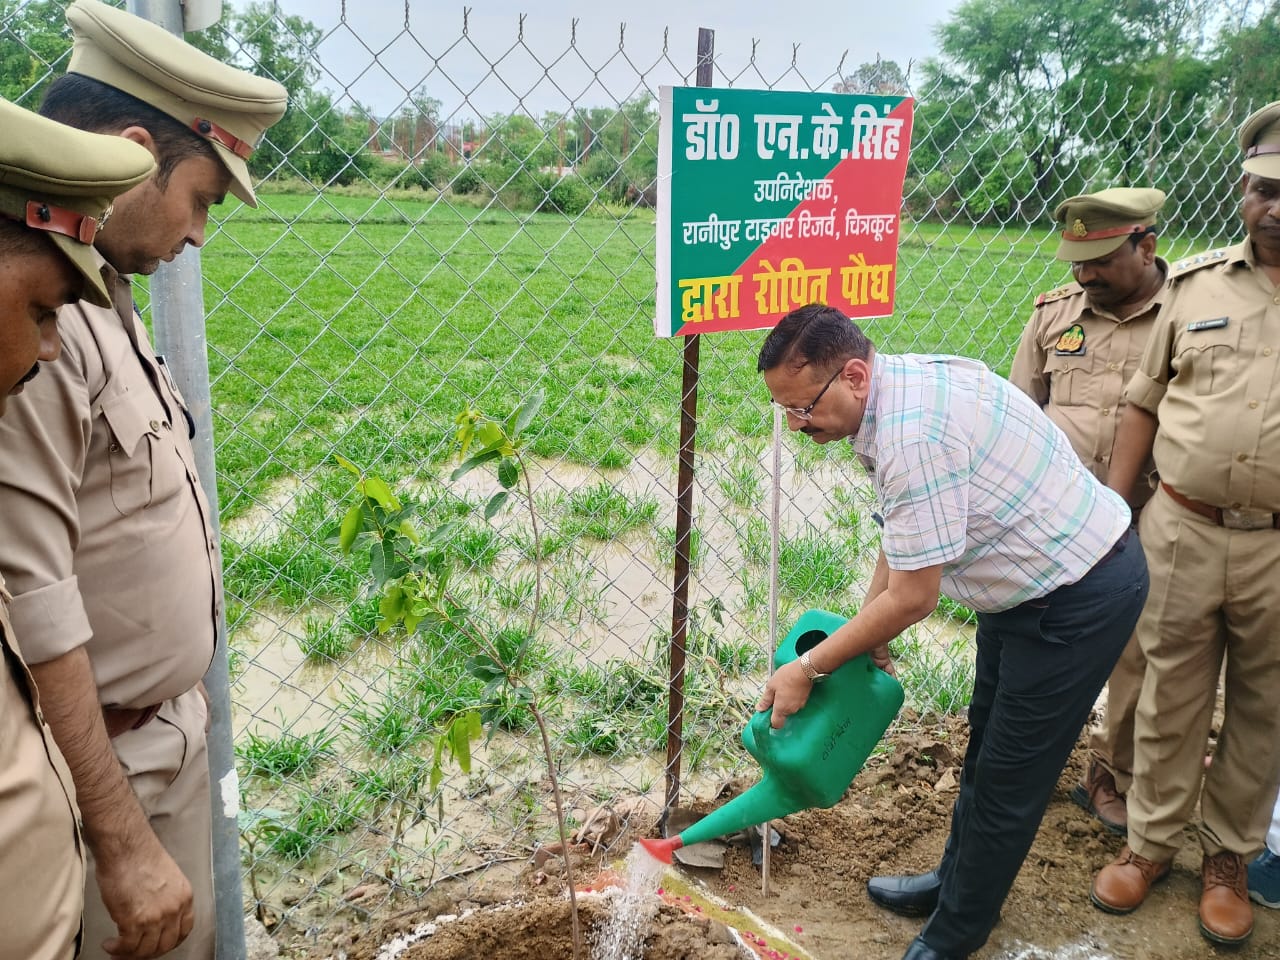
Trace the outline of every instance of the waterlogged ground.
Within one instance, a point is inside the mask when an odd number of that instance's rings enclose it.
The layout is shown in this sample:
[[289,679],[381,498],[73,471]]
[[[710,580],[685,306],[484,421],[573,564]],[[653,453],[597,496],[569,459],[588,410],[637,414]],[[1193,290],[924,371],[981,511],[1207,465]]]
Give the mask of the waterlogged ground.
[[[772,853],[770,894],[761,895],[759,874],[745,845],[729,844],[723,870],[683,868],[683,876],[709,893],[760,918],[798,945],[795,952],[745,936],[755,953],[743,953],[718,918],[651,899],[647,914],[631,905],[642,952],[615,951],[590,960],[718,960],[739,957],[811,956],[817,960],[899,960],[921,923],[880,911],[865,898],[865,880],[876,873],[921,871],[936,865],[946,834],[964,742],[964,727],[955,721],[944,731],[904,735],[891,758],[873,760],[844,800],[831,810],[803,812],[777,824],[782,840]],[[975,960],[1202,960],[1213,957],[1265,960],[1280,959],[1280,912],[1257,908],[1253,941],[1238,950],[1215,950],[1198,934],[1199,854],[1191,836],[1168,882],[1157,888],[1146,905],[1128,917],[1113,917],[1092,908],[1087,895],[1092,874],[1119,850],[1123,839],[1107,834],[1068,799],[1068,792],[1081,770],[1083,750],[1078,748],[1050,807],[1035,844],[1004,907],[1002,921]],[[344,922],[322,934],[312,956],[369,960],[405,960],[567,958],[568,902],[556,893],[554,860],[537,869],[531,864],[498,888],[480,878],[440,894],[423,911],[407,900],[388,907],[381,915],[401,914],[385,924],[374,918]],[[505,904],[480,910],[409,945],[394,938],[419,929],[437,913],[456,913],[491,901],[501,888]],[[587,897],[583,902],[584,927],[595,943],[618,908],[615,900]],[[611,860],[620,865],[630,846],[624,837],[614,847]],[[581,878],[602,865],[585,856],[578,860]]]

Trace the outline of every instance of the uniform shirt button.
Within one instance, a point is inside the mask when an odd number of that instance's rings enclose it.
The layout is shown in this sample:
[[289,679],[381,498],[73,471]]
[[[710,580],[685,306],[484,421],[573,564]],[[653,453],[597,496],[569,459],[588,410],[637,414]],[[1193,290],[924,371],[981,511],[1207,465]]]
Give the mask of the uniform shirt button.
[[1100,454],[1095,456],[1095,462],[1101,463],[1104,461],[1104,457]]
[[160,427],[160,422],[154,419],[149,422],[150,429],[153,431],[158,431]]
[[1249,409],[1256,409],[1258,406],[1258,400],[1253,400],[1249,402]]
[[1270,356],[1272,353],[1272,348],[1266,347],[1262,351],[1264,356]]
[[1103,408],[1100,412],[1102,416],[1110,416],[1110,408]]
[[1239,453],[1236,458],[1238,462],[1245,462],[1247,459],[1247,454],[1243,453]]
[[112,441],[109,446],[109,453],[120,453],[121,448],[118,442]]
[[1115,363],[1111,363],[1108,365],[1108,369],[1114,371],[1119,370],[1119,364]]

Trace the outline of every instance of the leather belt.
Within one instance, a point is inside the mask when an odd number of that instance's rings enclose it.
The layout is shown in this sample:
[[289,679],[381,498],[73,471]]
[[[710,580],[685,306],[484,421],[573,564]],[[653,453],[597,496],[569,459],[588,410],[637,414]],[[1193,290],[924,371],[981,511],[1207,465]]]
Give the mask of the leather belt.
[[140,729],[154,719],[161,709],[161,703],[141,708],[102,707],[102,713],[108,736],[113,739],[129,731]]
[[1182,495],[1162,480],[1160,485],[1173,501],[1185,509],[1200,515],[1224,528],[1241,530],[1280,529],[1280,513],[1272,513],[1264,511],[1217,507]]

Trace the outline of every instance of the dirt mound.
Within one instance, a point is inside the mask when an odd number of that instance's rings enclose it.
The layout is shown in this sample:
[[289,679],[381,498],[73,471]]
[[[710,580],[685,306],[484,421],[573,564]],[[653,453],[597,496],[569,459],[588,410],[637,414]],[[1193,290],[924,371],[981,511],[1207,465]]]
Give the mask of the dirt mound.
[[[546,899],[525,904],[510,904],[486,908],[446,922],[427,924],[423,938],[407,944],[414,934],[381,945],[372,937],[349,954],[349,960],[477,960],[571,960],[569,902],[565,899]],[[645,924],[641,956],[648,960],[741,960],[748,955],[735,942],[728,928],[712,919],[692,917],[670,905],[661,904],[655,916]],[[579,910],[585,943],[590,944],[607,916],[607,901],[599,897],[579,897]]]

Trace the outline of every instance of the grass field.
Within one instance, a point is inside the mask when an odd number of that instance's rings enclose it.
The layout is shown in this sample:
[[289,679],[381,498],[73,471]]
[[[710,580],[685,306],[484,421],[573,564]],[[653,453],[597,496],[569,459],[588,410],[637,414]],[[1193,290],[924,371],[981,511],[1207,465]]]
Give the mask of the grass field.
[[[525,215],[453,205],[410,193],[397,200],[265,193],[257,210],[233,204],[203,254],[223,516],[233,518],[281,476],[304,474],[339,449],[359,462],[414,467],[439,460],[452,415],[467,401],[486,409],[508,409],[538,386],[549,398],[535,445],[537,454],[601,467],[623,467],[644,447],[670,457],[677,445],[681,340],[654,339],[653,222],[648,212],[627,218]],[[1044,234],[905,223],[901,242],[896,316],[866,324],[883,350],[970,354],[1004,372],[1035,293],[1068,280]],[[767,398],[753,367],[760,332],[706,337],[701,352],[699,449],[722,450],[733,439],[767,434]]]

